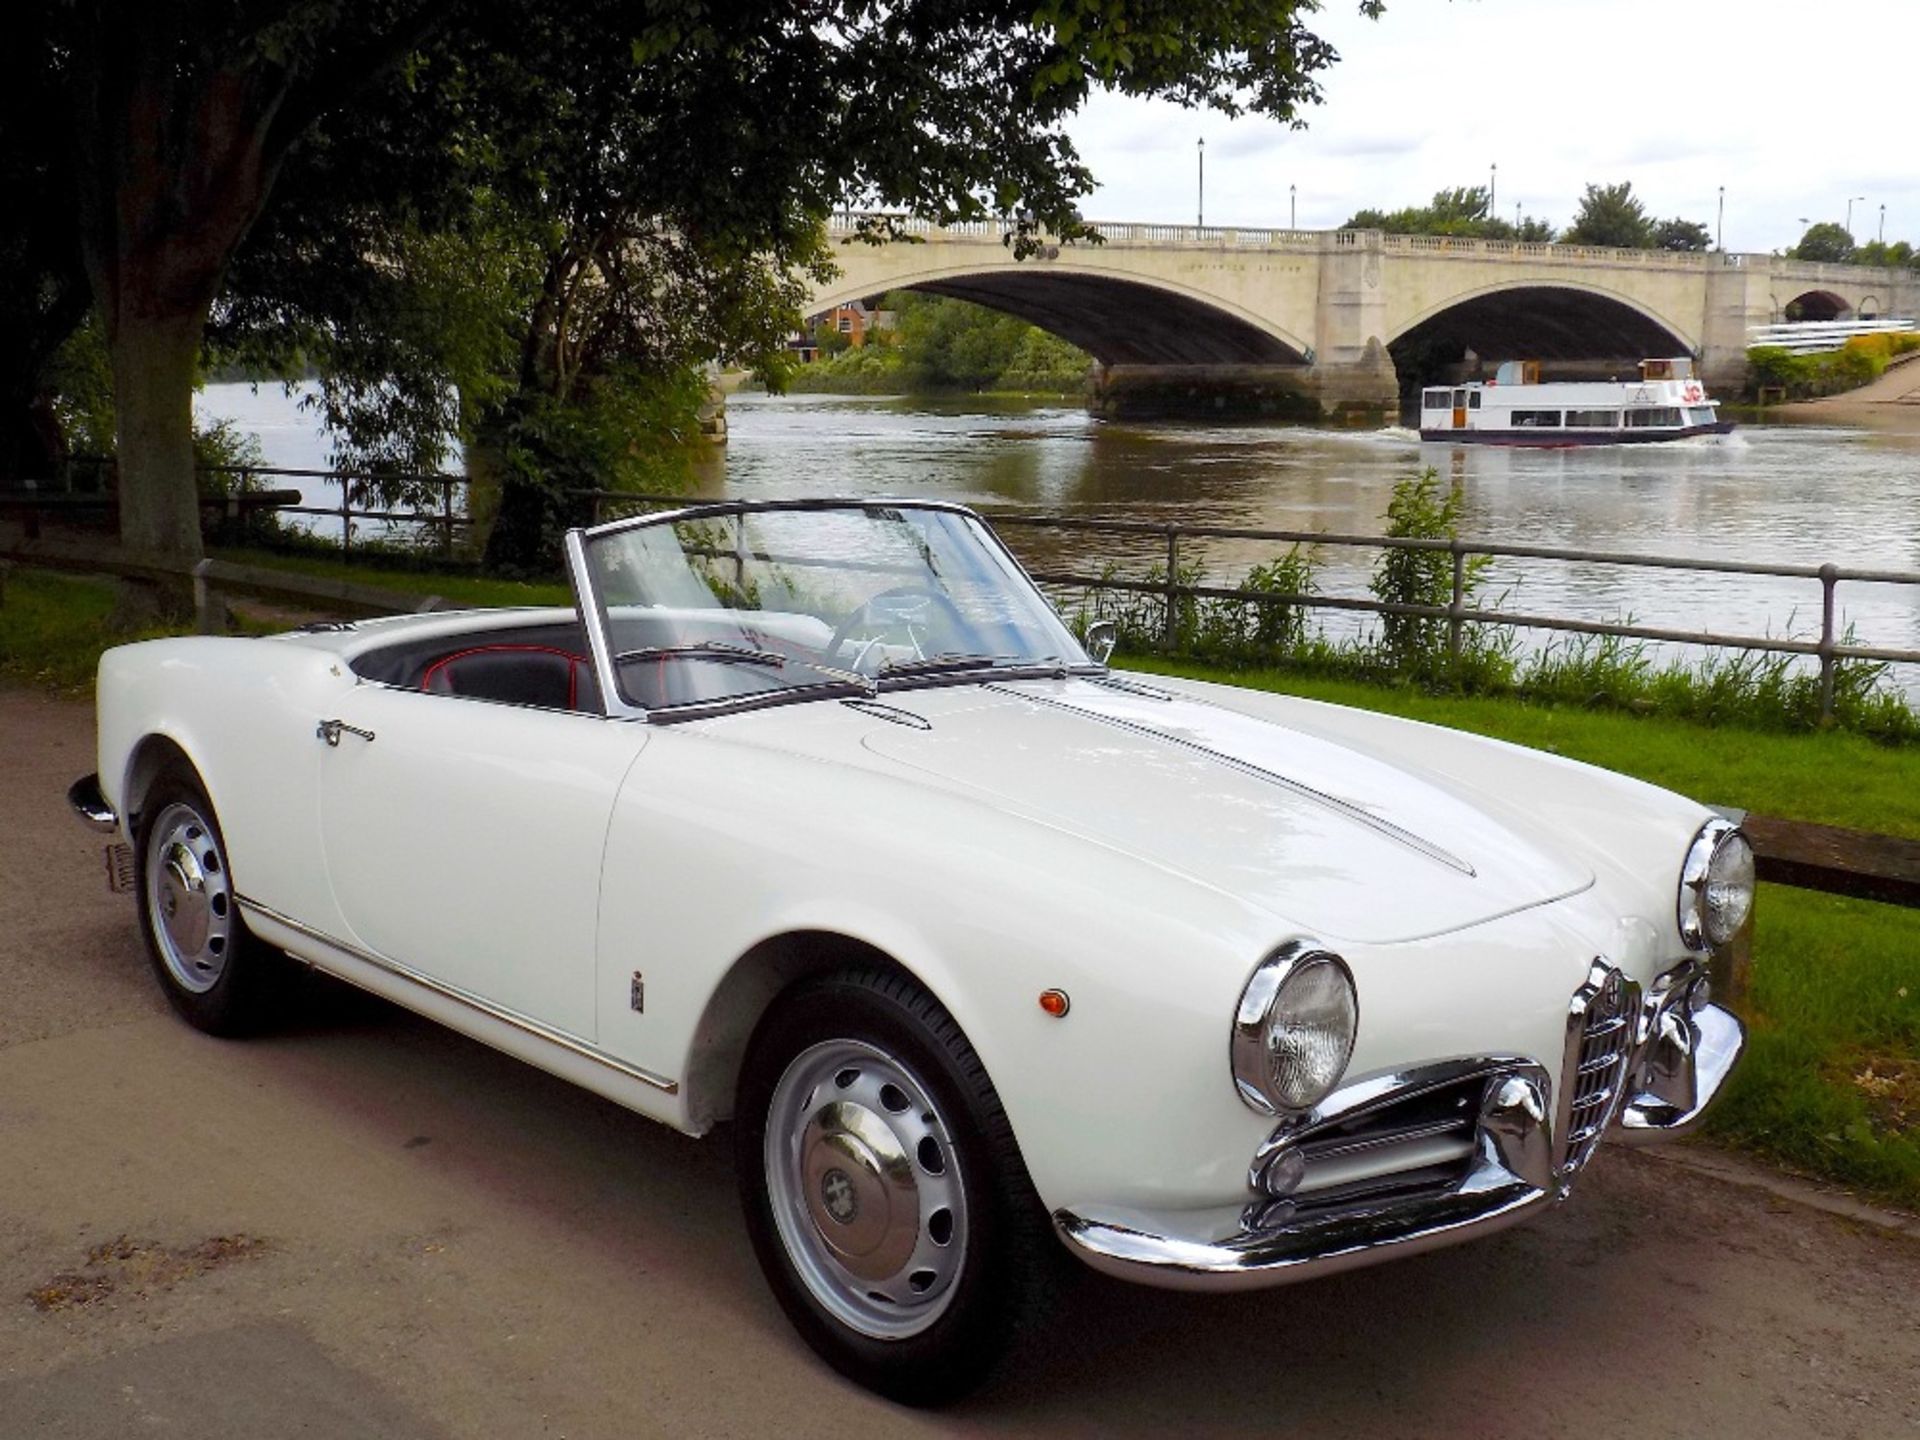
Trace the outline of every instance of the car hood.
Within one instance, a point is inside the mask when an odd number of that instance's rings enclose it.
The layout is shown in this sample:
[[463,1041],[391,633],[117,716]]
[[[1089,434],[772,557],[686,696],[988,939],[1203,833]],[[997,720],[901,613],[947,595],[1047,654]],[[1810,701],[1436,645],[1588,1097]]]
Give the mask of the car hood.
[[870,754],[1045,817],[1051,823],[1172,868],[1252,903],[1326,940],[1390,943],[1443,933],[1579,892],[1594,883],[1592,871],[1543,835],[1522,833],[1437,779],[1309,734],[1184,697],[1083,682],[1042,682],[901,694],[888,699],[928,721],[929,728],[877,722],[861,739]]

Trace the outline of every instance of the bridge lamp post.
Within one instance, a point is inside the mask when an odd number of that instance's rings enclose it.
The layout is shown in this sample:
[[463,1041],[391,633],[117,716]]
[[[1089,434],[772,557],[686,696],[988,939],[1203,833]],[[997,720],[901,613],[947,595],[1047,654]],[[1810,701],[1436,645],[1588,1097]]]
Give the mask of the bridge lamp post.
[[1879,223],[1878,227],[1877,242],[1884,247],[1884,234],[1885,206],[1883,202],[1879,206]]
[[1854,203],[1865,199],[1864,195],[1854,197],[1848,197],[1845,223],[1844,227],[1850,239],[1852,235],[1851,226],[1851,210]]
[[1204,137],[1200,137],[1197,142],[1198,181],[1197,188],[1196,227],[1204,227]]
[[1497,184],[1497,161],[1490,165],[1489,199],[1487,209],[1487,213],[1490,219],[1496,214]]
[[1716,251],[1724,251],[1723,235],[1725,186],[1721,184],[1718,188],[1718,199],[1716,225]]
[[1296,188],[1295,184],[1289,184],[1289,229],[1297,229],[1297,211]]

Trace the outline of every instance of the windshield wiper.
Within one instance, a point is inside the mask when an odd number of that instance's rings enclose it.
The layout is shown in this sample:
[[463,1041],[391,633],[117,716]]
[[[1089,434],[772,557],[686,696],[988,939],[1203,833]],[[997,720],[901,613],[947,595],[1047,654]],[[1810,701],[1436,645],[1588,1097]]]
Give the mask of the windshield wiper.
[[882,679],[907,676],[947,674],[995,668],[1016,661],[1018,657],[948,653],[908,660],[885,662],[876,671],[876,678]]
[[1072,671],[1057,656],[1029,657],[1001,655],[947,654],[906,661],[890,662],[880,667],[874,676],[877,689],[895,689],[918,684],[958,684],[977,679],[1014,678],[1039,678],[1064,675]]
[[614,657],[615,663],[661,659],[706,659],[721,663],[754,663],[782,669],[789,658],[777,652],[752,648],[726,642],[708,641],[669,646],[650,647],[617,653]]

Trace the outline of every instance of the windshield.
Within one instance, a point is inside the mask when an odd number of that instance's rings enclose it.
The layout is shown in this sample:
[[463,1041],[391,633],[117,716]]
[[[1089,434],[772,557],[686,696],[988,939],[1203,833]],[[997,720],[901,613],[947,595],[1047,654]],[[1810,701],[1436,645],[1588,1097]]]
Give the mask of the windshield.
[[983,523],[968,514],[912,504],[717,507],[659,521],[586,532],[584,550],[588,583],[604,624],[617,687],[627,705],[652,711],[963,683],[1037,669],[1094,668],[1077,641]]

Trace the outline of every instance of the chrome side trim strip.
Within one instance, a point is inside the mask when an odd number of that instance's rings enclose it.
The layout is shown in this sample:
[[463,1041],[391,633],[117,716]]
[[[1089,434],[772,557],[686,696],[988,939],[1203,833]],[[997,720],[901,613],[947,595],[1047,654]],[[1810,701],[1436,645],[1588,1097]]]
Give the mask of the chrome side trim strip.
[[400,963],[335,938],[252,899],[238,894],[235,898],[244,912],[257,916],[403,980],[457,1002],[506,1025],[670,1095],[679,1094],[680,1082],[662,1077],[618,1059],[578,1039],[488,1001],[472,993],[431,978]]
[[1108,714],[1025,689],[1005,691],[1033,703],[1053,707],[1095,722],[1191,750],[1238,771],[1273,784],[1330,809],[1426,857],[1471,878],[1478,874],[1470,862],[1358,805],[1315,788],[1293,778],[1168,731]]

